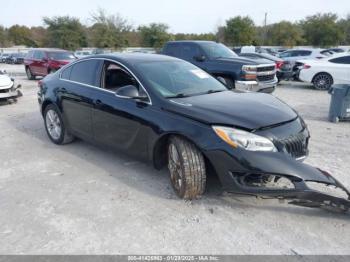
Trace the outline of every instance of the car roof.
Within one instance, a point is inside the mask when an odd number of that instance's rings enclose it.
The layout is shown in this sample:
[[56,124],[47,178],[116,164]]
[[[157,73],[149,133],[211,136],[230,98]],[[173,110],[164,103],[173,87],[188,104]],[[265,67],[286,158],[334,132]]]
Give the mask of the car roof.
[[180,40],[178,41],[170,41],[166,43],[199,43],[197,44],[204,43],[217,43],[213,41],[199,40]]
[[34,51],[39,50],[37,51],[52,52],[70,52],[70,51],[62,49],[56,48],[34,48],[29,51]]
[[103,54],[99,55],[89,56],[89,58],[101,58],[114,60],[122,62],[131,64],[135,64],[143,62],[152,62],[173,61],[183,61],[183,60],[168,56],[159,54],[138,53],[112,53],[108,54]]

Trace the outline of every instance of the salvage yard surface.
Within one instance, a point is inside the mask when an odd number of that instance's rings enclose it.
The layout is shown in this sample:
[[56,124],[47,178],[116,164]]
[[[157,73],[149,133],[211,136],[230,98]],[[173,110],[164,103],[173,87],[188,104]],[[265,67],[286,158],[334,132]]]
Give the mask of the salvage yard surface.
[[[26,81],[23,66],[0,65],[0,68],[17,74],[16,82],[21,83],[24,96],[14,104],[0,106],[0,254],[204,254],[350,254],[350,215],[331,213],[322,210],[296,207],[270,200],[224,194],[215,178],[210,178],[207,192],[200,200],[189,202],[177,198],[170,185],[167,170],[157,171],[151,166],[115,152],[109,151],[80,140],[66,146],[57,146],[51,143],[45,132],[36,97],[37,81]],[[333,124],[327,121],[330,97],[327,92],[317,91],[301,83],[283,82],[274,94],[297,110],[305,119],[311,132],[310,153],[307,163],[328,171],[350,189],[350,123]]]

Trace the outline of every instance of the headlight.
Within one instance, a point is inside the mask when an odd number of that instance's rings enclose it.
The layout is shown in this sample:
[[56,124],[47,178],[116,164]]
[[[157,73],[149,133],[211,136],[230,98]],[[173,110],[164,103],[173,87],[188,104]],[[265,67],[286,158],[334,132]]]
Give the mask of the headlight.
[[217,126],[213,126],[213,129],[220,138],[230,145],[235,148],[239,147],[251,151],[278,152],[271,140],[264,137],[260,136],[244,131],[232,128]]

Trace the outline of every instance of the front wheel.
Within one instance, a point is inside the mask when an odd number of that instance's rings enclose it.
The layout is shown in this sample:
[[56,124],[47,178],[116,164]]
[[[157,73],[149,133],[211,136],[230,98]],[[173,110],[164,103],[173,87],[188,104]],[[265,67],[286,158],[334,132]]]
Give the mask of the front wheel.
[[57,108],[57,107],[52,104],[50,104],[45,108],[44,115],[44,119],[46,131],[49,137],[52,142],[59,145],[66,144],[71,142],[75,139],[74,138],[68,131],[63,121],[61,114]]
[[181,198],[189,200],[194,199],[200,197],[204,193],[206,184],[206,171],[204,158],[202,154],[195,145],[188,141],[179,137],[175,136],[170,139],[170,142],[168,148],[168,168],[170,172],[170,178],[172,186],[177,195]]
[[333,82],[332,76],[326,73],[320,73],[314,77],[313,82],[314,87],[318,90],[327,90],[332,86]]
[[32,74],[32,73],[29,67],[26,68],[26,73],[28,80],[35,80],[36,76]]

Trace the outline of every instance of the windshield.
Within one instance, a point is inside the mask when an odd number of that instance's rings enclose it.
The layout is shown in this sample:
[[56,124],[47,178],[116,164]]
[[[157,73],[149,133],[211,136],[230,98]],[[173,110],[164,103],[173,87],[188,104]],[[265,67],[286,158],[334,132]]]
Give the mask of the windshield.
[[72,53],[66,52],[52,52],[48,53],[48,55],[49,59],[54,60],[71,60],[75,59],[75,57]]
[[228,89],[217,80],[202,70],[189,63],[182,61],[166,61],[164,62],[150,62],[140,63],[136,66],[145,78],[149,85],[157,92],[164,97],[170,98],[173,97],[182,97],[198,95],[217,92],[225,91]]
[[213,59],[216,58],[230,58],[237,57],[237,54],[233,51],[224,45],[223,44],[213,43],[215,42],[211,43],[210,42],[208,43],[201,43],[201,46],[209,58]]

